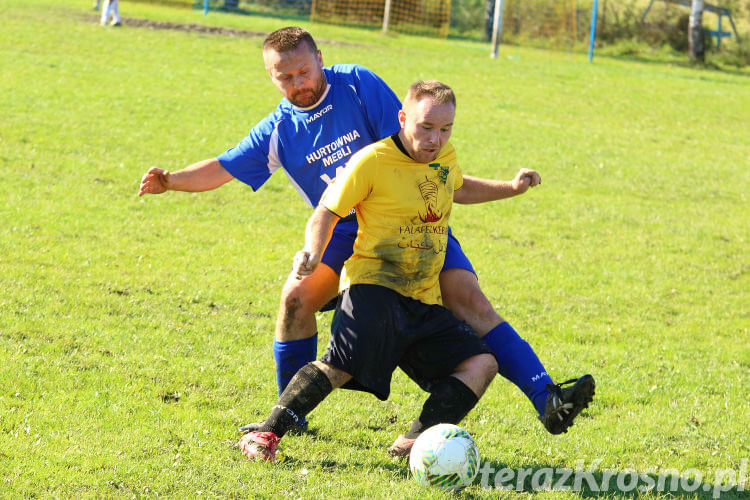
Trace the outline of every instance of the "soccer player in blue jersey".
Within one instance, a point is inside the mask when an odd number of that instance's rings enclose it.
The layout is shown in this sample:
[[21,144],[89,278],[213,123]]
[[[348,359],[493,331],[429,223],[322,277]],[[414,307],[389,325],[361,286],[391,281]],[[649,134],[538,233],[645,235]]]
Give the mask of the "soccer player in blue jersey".
[[[317,206],[323,192],[354,152],[365,146],[397,132],[400,128],[397,118],[401,105],[393,91],[376,75],[362,66],[343,63],[324,68],[322,56],[311,35],[301,28],[289,27],[272,32],[263,43],[263,58],[269,77],[284,97],[276,110],[258,123],[240,143],[217,157],[201,161],[175,172],[152,166],[142,178],[138,195],[163,193],[169,190],[195,192],[215,189],[236,178],[256,189],[260,188],[273,172],[281,168],[305,201],[313,207]],[[494,309],[479,287],[477,276],[455,237],[450,232],[445,261],[439,280],[443,304],[458,318],[467,322],[483,339],[496,355],[500,373],[520,388],[533,404],[545,428],[553,434],[565,433],[583,407],[583,401],[594,394],[594,381],[589,375],[555,385],[531,347]],[[273,350],[276,361],[279,395],[298,369],[317,358],[317,329],[315,314],[336,296],[343,262],[351,255],[357,229],[355,214],[350,214],[337,224],[322,260],[313,273],[300,279],[292,272],[284,285],[276,324]],[[466,204],[492,201],[519,195],[541,182],[539,173],[522,168],[511,182],[464,176],[462,189],[456,192],[454,202]],[[255,430],[258,425],[252,424],[242,430]]]

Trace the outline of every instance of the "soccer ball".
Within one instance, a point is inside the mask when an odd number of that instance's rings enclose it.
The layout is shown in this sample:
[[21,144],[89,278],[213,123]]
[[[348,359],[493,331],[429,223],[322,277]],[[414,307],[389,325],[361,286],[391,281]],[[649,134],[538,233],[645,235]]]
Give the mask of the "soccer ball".
[[409,464],[411,473],[417,482],[423,486],[433,486],[445,490],[456,490],[471,484],[477,473],[480,459],[478,449],[471,435],[461,427],[450,424],[439,424],[429,428],[420,435],[414,443],[410,455]]

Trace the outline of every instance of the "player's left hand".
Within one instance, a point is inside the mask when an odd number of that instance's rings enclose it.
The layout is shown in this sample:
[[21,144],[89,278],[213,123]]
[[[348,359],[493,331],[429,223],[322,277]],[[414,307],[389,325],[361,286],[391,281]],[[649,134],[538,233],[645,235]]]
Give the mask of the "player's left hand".
[[313,256],[308,250],[302,250],[297,252],[293,260],[293,265],[292,270],[296,275],[296,279],[301,280],[305,276],[312,274],[318,263],[318,259]]
[[521,194],[527,191],[531,187],[541,184],[541,178],[538,172],[530,169],[522,168],[519,171],[514,179],[513,178],[512,185],[513,189],[517,194]]

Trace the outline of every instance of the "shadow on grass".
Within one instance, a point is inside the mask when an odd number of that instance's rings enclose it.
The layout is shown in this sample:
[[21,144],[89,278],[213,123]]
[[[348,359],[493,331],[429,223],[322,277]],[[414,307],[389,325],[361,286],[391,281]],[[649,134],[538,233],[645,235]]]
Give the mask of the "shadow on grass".
[[[302,468],[321,469],[329,473],[340,472],[348,470],[360,470],[373,467],[372,463],[352,462],[341,462],[333,460],[311,460],[298,457],[285,455],[283,459],[283,466],[291,468],[300,469]],[[383,461],[375,467],[389,472],[400,479],[409,479],[409,471],[408,462],[404,460],[394,461],[391,462]]]
[[[724,74],[746,77],[750,77],[750,72],[726,68],[710,62],[703,64],[690,62],[685,54],[685,60],[661,59],[629,54],[625,55],[611,54],[603,54],[596,54],[594,60],[598,57],[628,62],[635,62],[654,65],[665,66],[671,66],[689,69],[694,69],[697,71],[706,71]],[[701,77],[701,73],[696,73],[695,80],[710,80],[709,78]],[[740,82],[735,82],[738,84],[744,84]]]
[[[557,491],[571,493],[583,498],[605,498],[620,499],[639,498],[646,495],[652,498],[699,499],[721,499],[730,500],[750,498],[745,477],[741,474],[740,479],[746,488],[739,489],[735,482],[737,478],[736,471],[715,471],[716,485],[704,481],[700,471],[682,471],[687,475],[681,476],[679,471],[664,469],[659,472],[609,469],[593,470],[593,466],[578,465],[574,468],[553,467],[539,464],[518,466],[513,466],[488,460],[482,463],[471,489],[453,493],[458,498],[483,498],[487,496],[487,491],[496,490],[499,496],[504,492],[527,493],[531,494],[549,491]],[[321,469],[331,473],[374,467],[388,472],[399,479],[408,480],[410,476],[407,460],[382,460],[377,464],[357,462],[343,462],[332,460],[312,460],[294,456],[284,456],[282,462],[284,467],[293,469],[308,468]],[[477,492],[476,487],[482,488],[482,492]],[[730,476],[722,475],[730,472]]]
[[[739,489],[736,485],[736,471],[716,471],[717,485],[703,481],[703,476],[699,471],[683,476],[676,470],[663,469],[658,473],[654,471],[636,471],[632,469],[598,469],[598,463],[586,465],[580,464],[573,468],[552,467],[538,464],[519,466],[512,466],[487,460],[483,463],[473,484],[488,490],[493,489],[529,493],[548,491],[558,491],[575,492],[579,496],[585,498],[599,497],[614,498],[638,498],[647,493],[658,497],[701,499],[750,499],[750,492]],[[728,477],[719,473],[727,474],[732,473]]]

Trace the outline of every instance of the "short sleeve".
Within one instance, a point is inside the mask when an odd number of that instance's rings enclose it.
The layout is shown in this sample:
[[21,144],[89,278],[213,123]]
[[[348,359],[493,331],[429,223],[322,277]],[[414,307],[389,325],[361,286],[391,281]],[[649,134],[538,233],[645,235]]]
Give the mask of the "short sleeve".
[[255,190],[259,188],[267,181],[270,176],[280,165],[274,145],[277,140],[275,122],[272,115],[269,116],[257,124],[241,142],[234,147],[229,149],[216,158],[232,176],[249,185]]
[[454,191],[460,189],[463,185],[463,177],[461,169],[456,164],[455,170],[456,170],[455,174],[454,183]]

